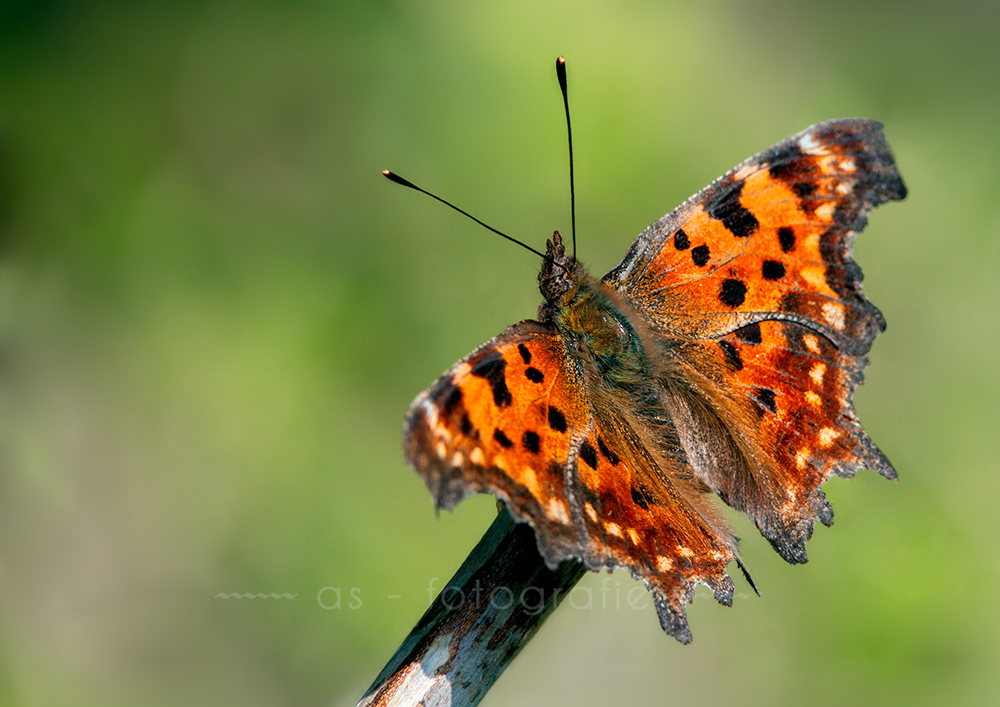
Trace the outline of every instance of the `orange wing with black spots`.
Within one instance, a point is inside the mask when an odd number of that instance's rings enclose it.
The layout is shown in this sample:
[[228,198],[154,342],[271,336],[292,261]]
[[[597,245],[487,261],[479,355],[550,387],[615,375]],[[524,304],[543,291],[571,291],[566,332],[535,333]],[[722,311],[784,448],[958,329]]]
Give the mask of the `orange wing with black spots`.
[[532,522],[543,555],[551,564],[575,555],[585,544],[582,527],[572,507],[567,466],[590,422],[580,386],[571,376],[573,372],[564,365],[565,351],[562,341],[547,327],[527,320],[513,326],[460,361],[412,403],[404,427],[404,451],[408,461],[423,477],[440,508],[451,509],[466,496],[488,491],[506,502],[514,519]]
[[636,306],[652,326],[698,337],[722,334],[754,321],[785,319],[806,324],[852,354],[863,354],[885,324],[880,312],[860,293],[861,272],[850,256],[854,238],[864,227],[871,209],[884,201],[904,198],[906,191],[884,139],[881,124],[869,120],[851,119],[820,123],[741,164],[641,233],[621,263],[603,279]]
[[697,582],[710,586],[721,603],[732,604],[733,585],[724,568],[735,556],[735,543],[727,527],[704,502],[705,489],[696,482],[681,460],[658,456],[636,436],[642,424],[588,392],[562,338],[552,327],[529,320],[515,325],[456,364],[412,404],[405,425],[406,460],[422,475],[439,507],[450,508],[472,493],[489,492],[506,502],[512,517],[534,527],[541,555],[551,567],[567,559],[580,559],[592,570],[625,567],[652,591],[662,626],[684,643],[691,640],[685,609]]
[[687,621],[685,605],[691,600],[697,582],[710,587],[719,603],[731,606],[734,586],[725,569],[730,560],[737,560],[736,541],[727,525],[708,504],[704,487],[696,481],[684,458],[642,440],[639,431],[647,426],[631,416],[626,405],[601,405],[598,397],[596,416],[579,449],[572,479],[589,544],[577,555],[591,570],[625,568],[651,590],[663,630],[686,644],[692,637]]
[[742,473],[758,475],[753,486],[765,490],[755,495],[737,491],[738,475],[719,476],[707,483],[733,506],[747,512],[781,555],[790,562],[806,562],[805,545],[817,520],[831,526],[834,514],[820,487],[831,475],[848,477],[861,468],[869,468],[893,480],[897,474],[890,463],[864,431],[852,407],[852,391],[862,381],[865,358],[850,356],[814,330],[792,321],[763,321],[742,328],[704,345],[724,360],[735,389],[749,400],[759,419],[759,427],[750,431],[761,454],[761,464]]
[[905,197],[905,189],[877,121],[849,119],[818,124],[743,163],[640,234],[622,262],[603,279],[637,309],[649,328],[668,341],[682,340],[704,360],[714,358],[719,364],[716,384],[739,404],[748,403],[760,418],[759,428],[730,430],[751,453],[747,467],[732,474],[709,473],[706,482],[733,506],[746,511],[782,555],[791,562],[805,562],[804,544],[816,520],[832,523],[832,511],[818,487],[832,474],[848,475],[865,466],[893,479],[896,472],[859,425],[850,399],[867,363],[864,355],[885,324],[881,314],[861,293],[861,271],[851,258],[852,243],[875,205]]

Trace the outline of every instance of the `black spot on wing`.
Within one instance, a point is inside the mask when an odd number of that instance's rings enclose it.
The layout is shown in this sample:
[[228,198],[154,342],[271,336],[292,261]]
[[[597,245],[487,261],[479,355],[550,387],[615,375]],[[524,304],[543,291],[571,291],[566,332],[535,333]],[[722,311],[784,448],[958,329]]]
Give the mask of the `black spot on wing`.
[[508,438],[504,432],[497,428],[494,432],[494,438],[502,447],[510,449],[513,445],[513,442]]
[[727,365],[731,371],[735,372],[743,369],[743,363],[738,350],[734,344],[729,341],[722,340],[718,342],[724,354]]
[[462,401],[462,392],[460,388],[449,381],[446,385],[447,386],[442,392],[443,401],[441,408],[445,418],[450,417],[454,411],[458,408]]
[[522,343],[518,345],[518,350],[525,364],[530,364],[531,360],[531,354],[528,348]]
[[565,417],[562,412],[553,406],[549,406],[548,411],[548,421],[551,428],[556,431],[562,433],[567,431],[567,422]]
[[778,237],[780,246],[783,252],[788,253],[795,247],[795,236],[791,227],[780,227],[778,231]]
[[707,212],[711,217],[722,222],[725,227],[737,237],[746,238],[753,234],[758,228],[759,223],[756,217],[740,203],[740,199],[744,185],[744,180],[737,180],[731,184],[725,186]]
[[599,449],[612,466],[614,466],[618,464],[620,460],[618,456],[611,450],[607,447],[602,437],[598,436],[597,440]]
[[692,260],[695,265],[701,267],[707,264],[710,258],[710,251],[707,245],[703,244],[692,249],[691,254]]
[[725,305],[732,308],[738,307],[744,303],[747,291],[747,287],[741,280],[729,278],[723,281],[719,296],[719,300]]
[[781,262],[772,260],[765,260],[762,265],[762,275],[764,279],[773,281],[781,279],[786,274],[786,268]]
[[647,511],[651,505],[656,505],[655,497],[654,499],[643,485],[636,485],[631,488],[631,496],[634,503]]
[[533,453],[538,453],[540,448],[540,438],[538,434],[529,430],[524,432],[523,439],[522,438],[523,445],[527,450]]
[[580,448],[579,456],[590,468],[596,470],[598,461],[596,452],[592,446],[587,442],[585,441]]
[[777,411],[776,402],[775,391],[767,388],[758,388],[756,391],[756,399],[764,408],[773,413]]
[[544,381],[544,374],[539,370],[533,367],[528,367],[525,371],[526,377],[532,382],[536,383],[540,383]]
[[762,343],[762,336],[759,323],[754,323],[740,328],[734,331],[734,335],[744,342],[753,345],[758,345]]
[[501,408],[508,406],[512,403],[512,397],[506,383],[505,376],[506,361],[499,352],[494,351],[488,354],[471,368],[471,374],[487,381],[491,388],[495,404]]
[[673,242],[676,250],[684,250],[690,247],[690,240],[684,229],[678,229],[674,235]]
[[816,192],[817,186],[814,182],[803,181],[794,183],[791,186],[792,190],[802,199],[806,199]]

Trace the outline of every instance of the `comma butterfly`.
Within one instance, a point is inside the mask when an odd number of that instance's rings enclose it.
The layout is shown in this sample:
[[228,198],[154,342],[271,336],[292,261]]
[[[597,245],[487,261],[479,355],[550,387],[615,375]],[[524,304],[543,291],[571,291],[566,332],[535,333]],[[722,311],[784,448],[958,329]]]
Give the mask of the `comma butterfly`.
[[598,280],[566,251],[558,231],[549,240],[538,281],[543,299],[537,319],[516,323],[460,361],[414,401],[405,420],[405,458],[425,480],[438,506],[450,509],[471,493],[491,493],[506,504],[513,518],[534,528],[541,556],[550,567],[574,558],[593,570],[625,568],[652,591],[662,628],[684,644],[692,640],[685,609],[698,582],[710,587],[719,603],[731,605],[735,585],[724,568],[738,558],[736,537],[710,502],[711,493],[748,515],[785,561],[803,564],[815,521],[832,524],[833,510],[819,487],[832,475],[847,477],[866,467],[894,480],[896,471],[863,429],[852,407],[852,392],[862,381],[867,351],[885,323],[880,311],[861,294],[861,272],[851,256],[853,242],[874,206],[907,194],[879,122],[846,118],[817,124],[740,164],[641,233],[618,265]]

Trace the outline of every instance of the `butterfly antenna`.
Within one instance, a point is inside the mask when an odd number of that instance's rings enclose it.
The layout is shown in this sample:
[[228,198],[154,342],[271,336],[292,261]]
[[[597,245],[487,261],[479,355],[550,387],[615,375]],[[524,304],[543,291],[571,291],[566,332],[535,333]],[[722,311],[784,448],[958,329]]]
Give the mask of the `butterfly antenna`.
[[492,232],[528,250],[544,259],[546,256],[542,253],[521,241],[510,236],[487,224],[460,208],[440,197],[387,170],[383,170],[382,174],[391,181],[397,184],[410,188],[426,195],[444,204],[454,210],[462,214]]
[[571,124],[568,100],[566,67],[564,57],[561,56],[556,59],[556,66],[557,76],[563,97],[567,127],[567,132],[569,148],[570,185],[571,199],[571,219],[572,231],[573,259],[576,260],[576,239],[575,216],[575,196],[574,171]]

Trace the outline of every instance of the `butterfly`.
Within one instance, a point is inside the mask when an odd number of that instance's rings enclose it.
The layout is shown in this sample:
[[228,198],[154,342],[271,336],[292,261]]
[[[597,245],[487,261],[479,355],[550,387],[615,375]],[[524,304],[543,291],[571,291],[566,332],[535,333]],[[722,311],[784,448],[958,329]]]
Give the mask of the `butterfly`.
[[534,528],[540,554],[551,568],[574,558],[593,570],[625,568],[651,591],[662,628],[684,644],[692,640],[685,609],[699,583],[709,587],[720,604],[731,605],[734,589],[726,564],[739,560],[736,537],[713,503],[713,495],[747,515],[785,561],[803,564],[815,522],[832,525],[833,511],[820,486],[831,476],[849,477],[863,467],[894,480],[896,470],[863,429],[852,406],[853,391],[862,381],[867,352],[886,321],[861,292],[862,273],[852,258],[852,243],[875,205],[904,198],[906,191],[878,121],[844,118],[818,124],[745,161],[641,232],[618,265],[597,280],[566,249],[558,231],[549,239],[538,280],[543,300],[536,319],[518,322],[465,357],[411,403],[404,426],[404,457],[425,481],[439,508],[449,509],[473,493],[490,493],[505,503],[513,518]]

